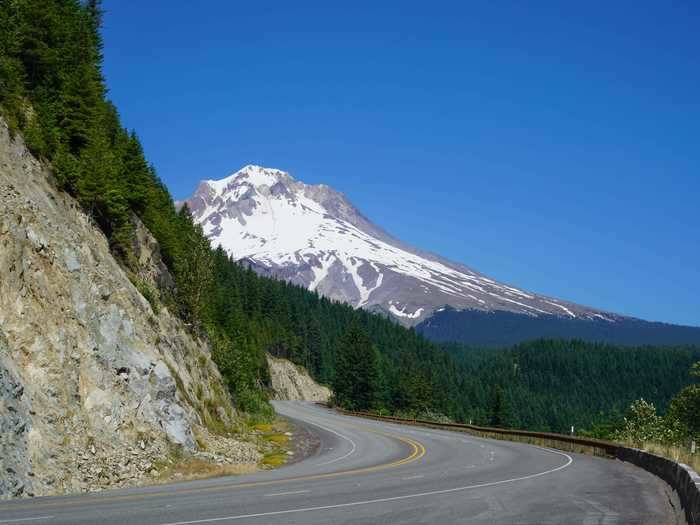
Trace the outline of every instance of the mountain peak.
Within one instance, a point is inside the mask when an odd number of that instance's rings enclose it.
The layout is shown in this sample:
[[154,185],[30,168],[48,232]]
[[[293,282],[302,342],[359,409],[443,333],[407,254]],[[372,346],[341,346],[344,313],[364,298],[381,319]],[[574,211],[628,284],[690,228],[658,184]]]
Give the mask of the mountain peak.
[[187,201],[194,216],[214,245],[220,245],[234,258],[246,261],[259,271],[317,291],[324,296],[353,305],[387,313],[406,325],[417,324],[445,305],[460,309],[473,309],[485,311],[505,311],[534,316],[547,315],[570,318],[600,318],[612,320],[615,316],[570,303],[530,293],[492,280],[464,266],[410,247],[389,235],[362,215],[343,195],[327,185],[307,185],[281,170],[252,165],[247,165],[228,177],[217,181],[203,181],[192,198]]
[[272,168],[268,168],[252,164],[248,164],[242,168],[227,177],[217,180],[206,180],[202,182],[219,193],[226,190],[230,185],[248,183],[254,187],[267,186],[272,186],[282,180],[293,182],[294,180],[288,173],[278,169]]

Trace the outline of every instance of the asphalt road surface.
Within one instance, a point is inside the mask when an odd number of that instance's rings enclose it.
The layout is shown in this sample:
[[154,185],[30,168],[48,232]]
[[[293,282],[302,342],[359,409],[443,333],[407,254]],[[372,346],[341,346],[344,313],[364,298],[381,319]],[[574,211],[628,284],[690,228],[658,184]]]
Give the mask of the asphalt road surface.
[[298,402],[275,402],[278,412],[303,426],[321,441],[314,455],[280,469],[247,475],[66,497],[39,498],[0,503],[0,524],[153,524],[158,525],[215,524],[407,524],[421,523],[452,524],[640,524],[659,525],[671,522],[671,510],[664,484],[651,474],[622,462],[556,451],[523,444],[477,438],[465,434],[405,426],[344,416],[313,404]]

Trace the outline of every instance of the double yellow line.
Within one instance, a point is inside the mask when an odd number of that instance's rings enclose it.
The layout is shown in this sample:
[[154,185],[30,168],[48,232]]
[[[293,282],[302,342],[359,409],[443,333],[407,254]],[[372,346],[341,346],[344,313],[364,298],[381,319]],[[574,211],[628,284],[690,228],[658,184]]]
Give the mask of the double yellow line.
[[421,459],[426,453],[426,447],[419,442],[403,436],[374,429],[361,425],[342,423],[342,425],[362,430],[394,439],[410,446],[412,451],[408,456],[392,462],[373,466],[318,474],[313,474],[273,480],[213,486],[185,488],[157,492],[117,496],[110,496],[78,498],[72,501],[66,501],[25,503],[17,505],[0,505],[8,510],[77,507],[100,503],[106,503],[136,500],[177,495],[203,493],[274,485],[292,482],[331,478],[348,475],[368,473],[386,469],[395,468]]

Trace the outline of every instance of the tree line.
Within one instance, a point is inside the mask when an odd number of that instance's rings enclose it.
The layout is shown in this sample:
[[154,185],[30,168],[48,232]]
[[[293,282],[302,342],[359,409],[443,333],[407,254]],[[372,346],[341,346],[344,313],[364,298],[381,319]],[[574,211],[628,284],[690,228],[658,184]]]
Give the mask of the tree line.
[[[631,444],[636,447],[644,447],[651,444],[661,445],[665,447],[678,447],[670,451],[672,455],[677,454],[679,449],[690,448],[693,454],[691,442],[700,440],[700,385],[696,382],[700,377],[700,362],[695,362],[690,369],[689,376],[694,379],[693,383],[682,388],[671,400],[665,413],[660,414],[654,403],[642,398],[637,399],[631,403],[624,416],[618,419],[595,425],[582,433],[585,435],[598,438],[615,440]],[[668,448],[661,453],[669,454]],[[672,458],[678,462],[678,457]]]
[[465,368],[465,372],[471,379],[468,384],[469,417],[476,423],[557,432],[569,432],[572,425],[577,429],[612,428],[621,422],[628,407],[634,400],[643,397],[665,412],[675,394],[695,380],[687,374],[688,368],[700,358],[700,347],[630,347],[571,340],[537,340],[503,349],[474,349],[457,343],[442,343],[440,347],[452,355]]

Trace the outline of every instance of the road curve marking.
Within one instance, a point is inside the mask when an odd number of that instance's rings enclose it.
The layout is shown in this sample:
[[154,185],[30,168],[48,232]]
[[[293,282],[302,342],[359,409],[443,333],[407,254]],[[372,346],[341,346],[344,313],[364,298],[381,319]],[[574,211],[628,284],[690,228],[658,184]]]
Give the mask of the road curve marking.
[[370,500],[365,500],[332,505],[300,508],[251,514],[230,516],[197,520],[173,522],[166,523],[161,525],[191,525],[229,521],[251,518],[266,517],[280,515],[350,507],[403,500],[435,495],[440,495],[473,489],[493,486],[536,478],[550,474],[564,469],[573,463],[573,458],[567,454],[554,450],[541,447],[535,447],[546,451],[564,456],[568,459],[567,463],[558,467],[542,472],[526,476],[510,479],[452,488],[404,495]]
[[40,516],[38,517],[20,518],[4,520],[0,520],[0,524],[5,524],[25,522],[31,521],[46,520],[52,519],[55,517],[53,516]]
[[342,456],[326,462],[319,463],[313,466],[322,466],[329,465],[342,460],[348,457],[353,454],[356,450],[356,443],[352,439],[324,426],[320,425],[317,423],[311,423],[318,427],[335,435],[347,441],[351,444],[351,450],[346,454]]
[[184,489],[117,496],[102,496],[93,498],[87,497],[81,501],[66,501],[24,504],[15,505],[9,504],[5,507],[8,511],[17,510],[47,508],[79,507],[84,505],[148,499],[149,498],[232,490],[280,484],[292,482],[330,478],[347,475],[369,473],[391,468],[395,468],[421,459],[427,452],[425,446],[415,440],[392,433],[376,430],[363,425],[345,424],[345,426],[353,427],[394,439],[409,445],[412,450],[408,456],[388,463],[367,467],[316,474],[312,474],[272,480],[267,480],[243,483],[235,483],[202,487],[195,487]]

